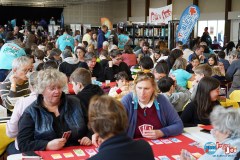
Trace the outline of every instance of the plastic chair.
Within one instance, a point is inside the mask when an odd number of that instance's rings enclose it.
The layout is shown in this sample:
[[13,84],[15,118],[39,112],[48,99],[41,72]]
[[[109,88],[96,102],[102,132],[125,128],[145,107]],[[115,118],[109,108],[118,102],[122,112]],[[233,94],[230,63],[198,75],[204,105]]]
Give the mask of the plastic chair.
[[234,90],[229,96],[230,100],[237,101],[235,102],[240,102],[240,90]]
[[9,138],[6,134],[6,123],[0,123],[0,133],[1,137],[0,150],[0,157],[3,153],[4,154],[5,151],[7,147],[10,143],[14,141],[14,138]]

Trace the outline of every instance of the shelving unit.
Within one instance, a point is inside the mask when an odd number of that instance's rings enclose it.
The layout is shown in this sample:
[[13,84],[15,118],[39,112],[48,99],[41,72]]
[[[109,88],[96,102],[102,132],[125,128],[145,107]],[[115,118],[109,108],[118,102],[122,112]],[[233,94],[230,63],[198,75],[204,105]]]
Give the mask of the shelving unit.
[[[143,24],[138,24],[134,23],[130,25],[124,25],[123,28],[124,31],[128,32],[130,38],[132,39],[134,47],[137,44],[140,39],[145,39],[145,41],[148,41],[151,47],[154,47],[157,40],[163,40],[167,42],[168,38],[168,24],[164,25]],[[117,25],[114,25],[114,28],[117,28]]]

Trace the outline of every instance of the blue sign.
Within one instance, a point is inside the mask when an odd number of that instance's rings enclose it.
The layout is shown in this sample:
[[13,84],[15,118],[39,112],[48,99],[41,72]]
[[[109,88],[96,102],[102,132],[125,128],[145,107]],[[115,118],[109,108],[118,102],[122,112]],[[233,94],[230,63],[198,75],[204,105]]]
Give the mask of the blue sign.
[[198,20],[200,16],[200,11],[197,5],[191,5],[187,7],[182,14],[180,20],[178,27],[176,38],[176,42],[178,41],[182,41],[184,45],[187,41],[189,36],[193,29],[193,28]]
[[64,16],[62,11],[61,16],[61,20],[60,27],[63,28],[64,28]]
[[204,145],[204,149],[205,153],[209,154],[210,155],[214,154],[216,151],[217,150],[216,145],[214,142],[208,142]]

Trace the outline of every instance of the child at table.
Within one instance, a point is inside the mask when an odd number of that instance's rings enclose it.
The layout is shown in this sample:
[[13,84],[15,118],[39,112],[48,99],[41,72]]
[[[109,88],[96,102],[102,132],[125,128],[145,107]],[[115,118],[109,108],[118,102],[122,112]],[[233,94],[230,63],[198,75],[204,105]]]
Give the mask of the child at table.
[[207,64],[202,64],[198,66],[194,69],[195,76],[195,80],[192,83],[192,88],[190,90],[191,94],[192,92],[191,96],[191,100],[193,100],[196,94],[198,84],[201,79],[206,76],[210,77],[212,74],[212,68]]
[[115,98],[120,99],[130,91],[129,89],[129,85],[128,80],[129,79],[127,74],[125,73],[127,72],[121,71],[123,72],[118,72],[120,73],[116,74],[114,78],[116,79],[116,86],[110,89],[110,90],[108,95]]

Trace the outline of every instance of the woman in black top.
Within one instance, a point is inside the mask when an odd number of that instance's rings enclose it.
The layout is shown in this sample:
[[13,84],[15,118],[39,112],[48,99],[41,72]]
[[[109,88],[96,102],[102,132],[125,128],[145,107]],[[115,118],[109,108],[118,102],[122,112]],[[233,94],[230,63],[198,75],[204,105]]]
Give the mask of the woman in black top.
[[189,127],[196,126],[199,124],[209,125],[210,123],[209,116],[213,109],[215,105],[216,105],[220,104],[218,100],[217,99],[219,95],[219,90],[220,82],[216,79],[212,77],[205,77],[200,80],[198,87],[196,95],[192,102],[189,103],[185,108],[182,113],[181,118],[183,122],[185,127]]

